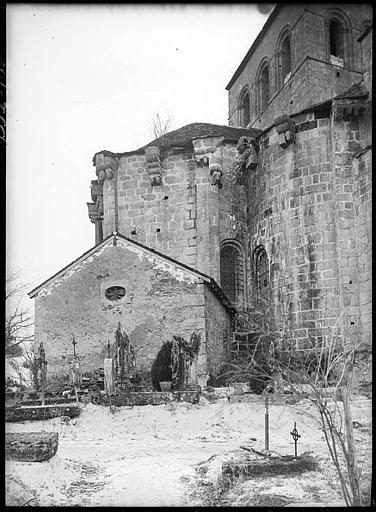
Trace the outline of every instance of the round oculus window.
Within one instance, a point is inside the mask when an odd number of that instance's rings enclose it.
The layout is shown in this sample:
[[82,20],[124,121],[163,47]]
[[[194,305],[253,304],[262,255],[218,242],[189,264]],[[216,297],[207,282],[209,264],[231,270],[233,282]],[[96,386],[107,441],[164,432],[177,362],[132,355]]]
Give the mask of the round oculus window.
[[114,286],[107,288],[105,291],[105,295],[108,300],[118,300],[125,296],[125,288],[120,286]]

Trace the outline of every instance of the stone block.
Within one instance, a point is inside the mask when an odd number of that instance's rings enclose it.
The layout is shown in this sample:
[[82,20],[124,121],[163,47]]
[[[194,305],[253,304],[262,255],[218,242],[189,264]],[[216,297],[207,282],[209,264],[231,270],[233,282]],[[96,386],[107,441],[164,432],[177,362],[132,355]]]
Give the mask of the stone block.
[[56,453],[58,449],[59,434],[56,432],[47,432],[41,431],[39,432],[29,432],[7,433],[5,435],[5,459],[23,462],[43,462],[52,458]]

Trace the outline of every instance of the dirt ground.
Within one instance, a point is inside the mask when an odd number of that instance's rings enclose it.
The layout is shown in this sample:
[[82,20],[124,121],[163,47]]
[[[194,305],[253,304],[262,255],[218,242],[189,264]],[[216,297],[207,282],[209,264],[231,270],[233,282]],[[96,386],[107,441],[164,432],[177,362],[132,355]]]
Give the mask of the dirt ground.
[[[323,434],[312,414],[312,407],[307,399],[291,406],[276,398],[270,405],[270,449],[281,454],[294,454],[294,445],[290,433],[296,422],[300,435],[298,453],[309,452],[319,460],[319,470],[295,476],[278,476],[238,480],[230,486],[223,482],[221,476],[222,461],[236,459],[240,446],[245,444],[260,450],[264,448],[264,420],[265,408],[262,396],[245,395],[228,400],[226,396],[208,400],[201,396],[200,404],[176,403],[157,406],[122,407],[112,412],[108,408],[91,404],[85,405],[79,418],[70,420],[67,424],[59,418],[36,422],[6,423],[6,432],[46,431],[59,432],[59,446],[57,454],[50,461],[39,463],[6,462],[6,505],[57,506],[272,506],[310,503],[343,504],[338,478],[329,457]],[[362,475],[364,497],[369,496],[371,467],[371,399],[359,396],[352,399],[352,413],[355,426],[354,433]]]

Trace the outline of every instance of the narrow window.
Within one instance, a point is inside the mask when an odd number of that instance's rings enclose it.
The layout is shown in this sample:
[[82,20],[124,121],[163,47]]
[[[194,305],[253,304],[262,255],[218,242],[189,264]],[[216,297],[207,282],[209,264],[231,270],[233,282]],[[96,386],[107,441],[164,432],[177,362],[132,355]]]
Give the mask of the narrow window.
[[282,78],[284,82],[286,80],[285,79],[289,74],[291,71],[291,56],[290,37],[288,36],[283,40],[281,48],[282,56]]
[[267,65],[266,64],[261,73],[261,80],[260,84],[261,94],[261,111],[265,110],[267,108],[269,100],[269,69]]
[[220,252],[220,277],[221,287],[226,296],[234,303],[241,301],[243,297],[243,258],[240,249],[236,246],[230,243],[223,246]]
[[344,55],[344,37],[343,28],[341,23],[335,20],[330,20],[329,25],[329,33],[330,55],[343,59]]
[[240,100],[239,109],[239,122],[240,126],[245,127],[247,126],[250,121],[250,99],[249,94],[250,93],[247,92],[243,93]]
[[268,302],[269,294],[269,263],[267,255],[265,248],[261,247],[256,250],[254,258],[255,258],[255,275],[256,283],[257,295],[259,302],[264,304]]
[[256,108],[258,114],[260,114],[267,108],[269,101],[269,65],[265,62],[260,68],[258,72],[255,90]]

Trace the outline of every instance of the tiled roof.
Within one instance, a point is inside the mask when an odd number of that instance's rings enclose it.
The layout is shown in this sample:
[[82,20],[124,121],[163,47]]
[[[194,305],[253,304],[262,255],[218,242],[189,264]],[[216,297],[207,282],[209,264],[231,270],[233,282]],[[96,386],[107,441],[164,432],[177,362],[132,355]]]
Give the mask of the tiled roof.
[[[164,146],[168,148],[171,147],[181,147],[190,146],[192,139],[203,137],[218,136],[222,136],[226,139],[232,139],[237,141],[240,137],[245,135],[253,137],[257,136],[261,131],[253,128],[249,129],[206,123],[191,123],[168,133],[164,137]],[[154,144],[155,140],[140,148],[143,149]]]
[[[261,132],[261,130],[253,128],[248,129],[246,128],[231,127],[231,126],[197,122],[189,124],[168,133],[164,137],[164,147],[167,149],[173,147],[192,147],[192,139],[203,137],[218,136],[223,136],[225,139],[237,141],[242,136],[257,137]],[[146,147],[154,145],[157,141],[155,140],[135,150],[126,152],[116,153],[107,150],[97,151],[93,158],[93,162],[95,163],[95,156],[100,153],[110,156],[117,157],[135,154],[143,154]]]

